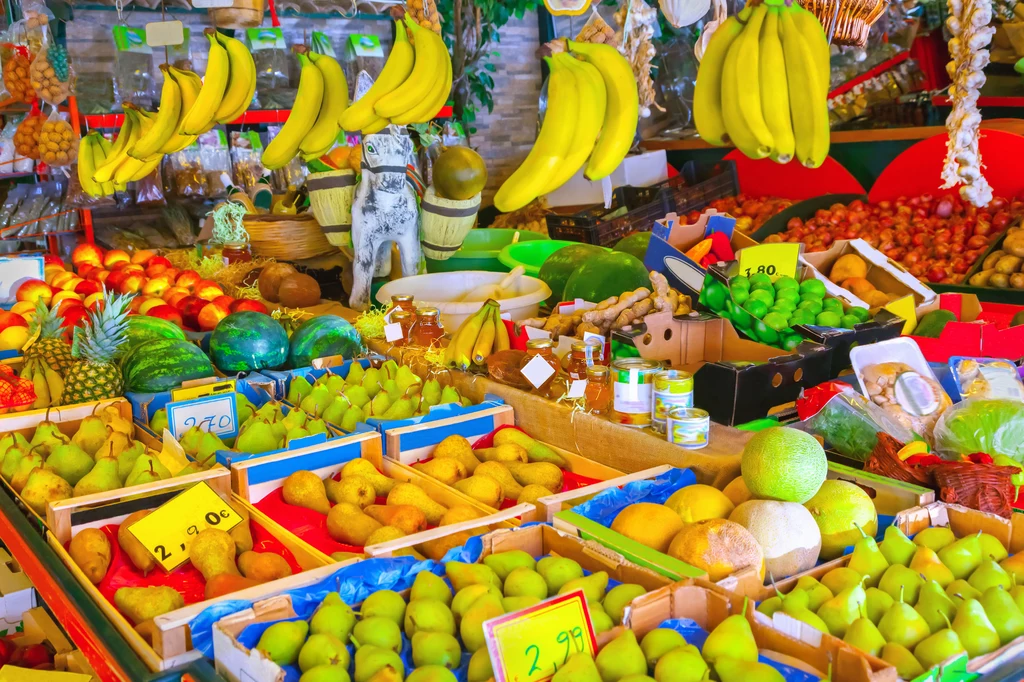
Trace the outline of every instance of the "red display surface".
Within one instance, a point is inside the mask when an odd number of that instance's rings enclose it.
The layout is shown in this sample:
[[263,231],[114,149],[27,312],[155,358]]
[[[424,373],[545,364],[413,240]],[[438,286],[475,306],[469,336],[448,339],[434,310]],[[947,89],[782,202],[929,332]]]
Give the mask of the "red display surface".
[[822,166],[816,169],[809,169],[796,162],[781,165],[769,159],[753,160],[736,149],[724,157],[735,162],[741,191],[747,196],[774,196],[798,201],[828,194],[841,194],[845,193],[862,194],[867,192],[848,170],[831,157],[827,157]]

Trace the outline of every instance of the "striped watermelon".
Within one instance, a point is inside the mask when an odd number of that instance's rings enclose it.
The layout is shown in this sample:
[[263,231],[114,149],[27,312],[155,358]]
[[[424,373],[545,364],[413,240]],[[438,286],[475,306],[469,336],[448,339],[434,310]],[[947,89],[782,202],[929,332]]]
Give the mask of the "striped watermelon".
[[170,339],[187,340],[183,330],[170,321],[145,315],[132,315],[128,317],[127,341],[123,351],[125,355],[139,345],[148,341],[158,339]]
[[214,376],[215,372],[210,360],[200,348],[189,341],[177,339],[155,339],[136,346],[122,361],[122,372],[124,376],[125,391],[140,393],[156,393],[176,388],[186,381]]
[[268,315],[250,311],[243,311],[230,314],[219,322],[210,337],[210,355],[216,367],[225,373],[256,371],[263,369],[276,369],[284,366],[288,358],[289,346],[288,336],[282,325]]
[[293,333],[290,341],[289,366],[295,368],[309,367],[313,359],[330,356],[340,355],[348,360],[364,351],[360,333],[347,321],[337,315],[323,315],[314,317],[306,321]]

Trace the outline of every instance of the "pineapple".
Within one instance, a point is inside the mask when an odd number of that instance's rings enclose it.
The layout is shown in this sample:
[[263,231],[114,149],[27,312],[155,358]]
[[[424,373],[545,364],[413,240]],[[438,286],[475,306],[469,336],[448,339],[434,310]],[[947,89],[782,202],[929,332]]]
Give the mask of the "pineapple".
[[105,297],[105,304],[99,311],[91,313],[84,327],[75,329],[72,353],[77,361],[67,372],[62,400],[65,405],[114,398],[123,394],[123,375],[116,361],[127,340],[127,318],[131,296],[119,295]]
[[42,300],[37,300],[35,312],[30,328],[30,334],[34,336],[38,330],[38,339],[24,350],[24,356],[26,360],[37,359],[46,364],[63,377],[75,362],[72,352],[71,345],[66,342],[63,335],[64,330],[61,326],[61,321],[57,316],[55,307],[48,309]]

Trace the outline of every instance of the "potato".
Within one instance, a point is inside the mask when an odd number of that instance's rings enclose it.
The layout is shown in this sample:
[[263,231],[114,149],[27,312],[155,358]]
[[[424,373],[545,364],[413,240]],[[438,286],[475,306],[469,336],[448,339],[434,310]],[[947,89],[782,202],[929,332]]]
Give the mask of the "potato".
[[1024,273],[1019,272],[1011,275],[1009,281],[1011,287],[1015,289],[1024,289]]
[[1009,284],[1009,279],[1008,275],[1001,273],[993,273],[989,279],[988,285],[999,288],[1008,288]]
[[1024,232],[1018,231],[1007,235],[1003,243],[1003,250],[1009,254],[1020,257],[1024,257]]
[[994,268],[999,259],[1006,255],[1008,255],[1002,250],[996,250],[986,257],[983,263],[982,268],[986,270]]
[[995,272],[994,268],[987,268],[973,275],[969,279],[969,284],[972,286],[984,287],[989,285],[989,280]]
[[995,272],[1009,275],[1018,271],[1022,260],[1019,256],[1007,255],[999,259],[995,266]]

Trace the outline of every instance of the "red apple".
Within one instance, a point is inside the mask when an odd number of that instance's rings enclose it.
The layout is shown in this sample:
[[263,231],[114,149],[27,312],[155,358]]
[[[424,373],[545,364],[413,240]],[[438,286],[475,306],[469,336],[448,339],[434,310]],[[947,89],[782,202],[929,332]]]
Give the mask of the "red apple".
[[87,296],[83,302],[85,307],[90,311],[96,310],[101,306],[104,299],[104,293],[101,291]]
[[119,249],[114,249],[106,253],[103,260],[103,265],[109,269],[113,269],[114,264],[122,262],[129,263],[131,262],[131,256],[126,252]]
[[101,266],[104,259],[104,253],[102,249],[94,244],[85,243],[79,245],[73,250],[71,258],[74,265],[79,266],[80,264],[89,263],[95,266]]
[[228,315],[230,311],[214,302],[209,302],[200,311],[197,317],[198,326],[201,331],[211,331],[216,327],[218,323]]
[[99,267],[90,263],[84,263],[76,268],[77,273],[82,277],[88,279],[88,273],[97,269]]
[[65,268],[64,261],[58,256],[48,253],[43,255],[44,261],[44,265],[49,266],[58,266],[63,269]]
[[68,272],[63,266],[55,265],[45,265],[44,270],[44,280],[51,284],[54,278],[62,273]]
[[224,293],[220,285],[208,280],[201,280],[194,285],[193,291],[195,295],[208,301],[211,301]]
[[72,279],[76,278],[75,272],[63,271],[54,274],[46,280],[50,286],[61,287],[63,283]]
[[130,274],[122,270],[116,270],[110,272],[108,276],[106,277],[104,282],[107,288],[110,288],[120,290],[121,284]]
[[141,275],[145,273],[145,269],[142,265],[129,263],[123,267],[123,270],[129,273],[139,274]]
[[158,263],[156,264],[150,264],[146,266],[145,273],[148,277],[152,278],[165,273],[170,269],[168,266]]
[[28,325],[25,319],[20,314],[4,311],[0,311],[0,331],[1,331],[9,327],[27,327]]
[[197,271],[191,270],[186,270],[179,274],[179,275],[175,281],[175,285],[180,287],[191,288],[198,282],[202,280]]
[[142,290],[143,293],[149,296],[161,296],[173,285],[169,278],[162,276],[157,276],[146,282]]
[[138,313],[144,315],[148,313],[152,309],[156,307],[167,305],[163,300],[157,297],[148,297],[143,299],[138,309]]
[[172,264],[170,260],[162,256],[156,255],[151,258],[144,263],[147,268],[157,265],[162,265],[168,268],[172,267]]
[[143,264],[143,265],[148,264],[151,259],[155,256],[155,252],[148,250],[140,250],[132,253],[130,260],[132,263]]
[[53,306],[59,305],[62,301],[69,300],[75,301],[81,303],[83,297],[71,290],[62,290],[52,297],[50,305]]
[[19,286],[16,292],[16,300],[20,301],[35,302],[38,300],[42,300],[44,304],[49,305],[53,295],[51,287],[41,280],[35,279],[28,279]]
[[84,307],[82,300],[70,299],[65,299],[58,304],[56,311],[58,316],[63,317],[68,310],[77,307]]
[[177,308],[179,302],[184,298],[191,295],[185,290],[175,287],[171,287],[162,297],[167,304]]
[[94,281],[88,280],[83,280],[77,284],[74,291],[83,296],[99,292],[101,288],[100,284]]
[[20,316],[26,319],[33,314],[36,306],[35,302],[27,301],[20,302],[17,302],[11,307],[10,312]]
[[182,328],[183,322],[181,314],[175,307],[166,304],[150,308],[146,314],[150,316],[170,321]]
[[217,304],[226,310],[230,310],[230,305],[236,300],[232,297],[227,295],[223,295],[215,298],[212,302]]
[[142,289],[146,281],[144,275],[135,273],[131,273],[120,282],[120,292],[124,294],[137,293]]
[[62,291],[74,291],[78,284],[85,281],[85,280],[79,277],[72,277],[71,279],[63,282],[59,287]]
[[249,311],[258,312],[264,314],[269,314],[268,310],[264,304],[257,300],[251,299],[238,299],[233,302],[230,307],[231,312]]
[[200,312],[209,302],[195,296],[188,296],[178,302],[178,308],[181,312],[185,327],[194,330],[199,330],[199,324],[198,317]]
[[71,339],[71,328],[82,325],[88,317],[89,309],[82,305],[70,305],[62,311],[60,316],[62,319],[61,327],[68,329],[68,338]]

